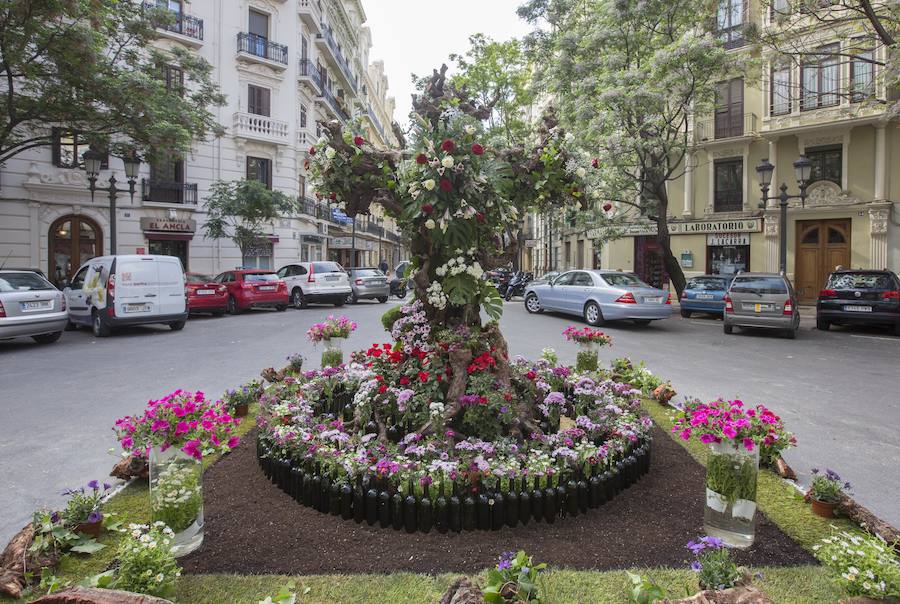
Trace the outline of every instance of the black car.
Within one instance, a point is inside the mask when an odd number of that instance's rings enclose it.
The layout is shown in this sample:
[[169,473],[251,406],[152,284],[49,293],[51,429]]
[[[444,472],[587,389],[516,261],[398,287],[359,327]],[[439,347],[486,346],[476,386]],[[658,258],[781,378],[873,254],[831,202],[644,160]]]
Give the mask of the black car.
[[896,335],[900,335],[900,280],[896,274],[887,270],[840,270],[832,273],[818,296],[816,317],[817,329],[826,330],[832,325],[881,325],[890,327]]

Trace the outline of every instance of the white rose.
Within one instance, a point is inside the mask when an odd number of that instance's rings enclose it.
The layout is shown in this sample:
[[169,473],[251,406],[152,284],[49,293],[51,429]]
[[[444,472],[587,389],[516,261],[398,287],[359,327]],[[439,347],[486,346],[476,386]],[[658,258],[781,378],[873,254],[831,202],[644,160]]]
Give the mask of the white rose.
[[435,187],[435,183],[434,179],[429,179],[422,182],[423,186],[429,191],[433,190]]
[[436,225],[435,221],[432,219],[427,219],[425,223],[425,227],[430,230],[434,229]]
[[476,130],[474,126],[470,125],[466,125],[464,129],[466,133],[470,135],[474,134]]
[[329,159],[330,159],[334,158],[336,154],[336,150],[332,147],[328,146],[325,150],[325,156]]
[[438,267],[435,272],[438,276],[443,277],[446,275],[446,268],[442,266],[443,267]]
[[586,172],[585,168],[581,167],[580,167],[576,169],[576,174],[579,178],[583,178],[586,176]]
[[452,168],[454,164],[454,160],[453,157],[448,155],[449,156],[445,156],[442,160],[441,163],[444,168]]

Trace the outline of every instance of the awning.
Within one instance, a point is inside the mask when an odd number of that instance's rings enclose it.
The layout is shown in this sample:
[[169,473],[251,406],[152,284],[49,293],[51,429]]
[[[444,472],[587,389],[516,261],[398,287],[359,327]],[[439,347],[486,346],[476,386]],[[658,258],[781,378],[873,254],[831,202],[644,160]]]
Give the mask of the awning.
[[193,239],[194,233],[157,232],[149,231],[144,231],[144,236],[149,240],[166,240],[189,241]]

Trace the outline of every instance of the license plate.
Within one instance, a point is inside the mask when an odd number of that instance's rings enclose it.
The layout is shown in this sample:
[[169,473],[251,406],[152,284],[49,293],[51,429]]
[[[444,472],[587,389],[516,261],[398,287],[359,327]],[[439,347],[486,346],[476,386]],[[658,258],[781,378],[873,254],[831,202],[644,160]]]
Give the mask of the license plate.
[[872,306],[851,305],[847,305],[843,307],[844,311],[851,312],[872,312]]
[[260,286],[258,289],[261,291],[272,291],[276,290],[276,286]]
[[337,276],[326,276],[326,281],[336,281],[340,278]]
[[215,291],[211,289],[200,289],[195,292],[199,295],[212,295],[216,292]]
[[661,296],[655,296],[653,297],[644,297],[643,300],[646,303],[659,303],[663,300]]
[[714,295],[710,294],[697,294],[696,297],[698,299],[705,300],[709,300],[714,298]]
[[31,301],[27,302],[20,302],[22,312],[26,312],[38,310],[44,310],[52,308],[52,301]]
[[126,304],[124,307],[124,312],[128,313],[139,312],[145,312],[150,310],[149,304]]

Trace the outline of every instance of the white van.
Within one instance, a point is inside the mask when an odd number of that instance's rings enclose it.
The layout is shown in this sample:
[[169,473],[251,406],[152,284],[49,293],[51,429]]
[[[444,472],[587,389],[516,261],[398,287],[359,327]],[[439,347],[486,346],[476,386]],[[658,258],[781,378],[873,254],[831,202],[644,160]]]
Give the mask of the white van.
[[68,308],[69,330],[81,325],[90,325],[96,337],[106,337],[114,327],[157,323],[168,324],[172,330],[177,331],[183,328],[188,317],[184,271],[179,258],[171,256],[153,255],[119,255],[95,257],[82,265],[64,291]]

